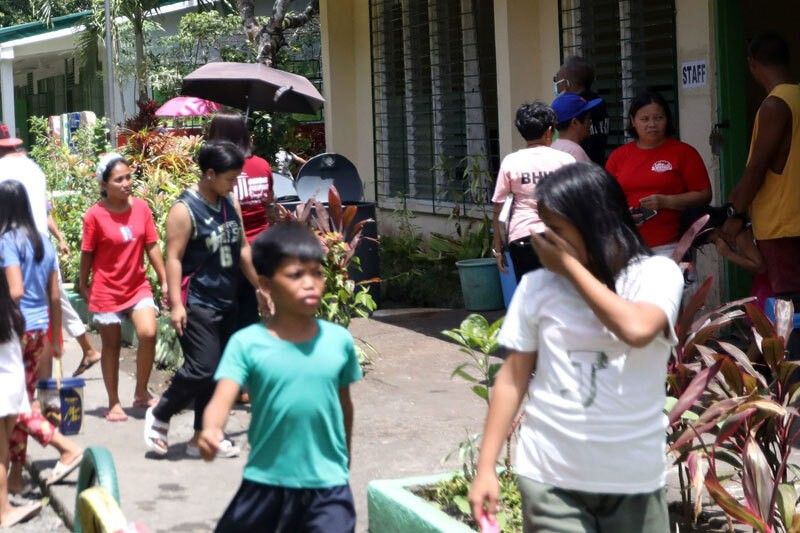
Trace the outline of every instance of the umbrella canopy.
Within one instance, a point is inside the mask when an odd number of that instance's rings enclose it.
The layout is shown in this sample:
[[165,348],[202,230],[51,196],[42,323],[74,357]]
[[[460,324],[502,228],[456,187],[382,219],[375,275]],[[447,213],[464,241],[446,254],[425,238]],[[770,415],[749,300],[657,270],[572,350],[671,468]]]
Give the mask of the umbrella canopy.
[[155,115],[162,117],[187,117],[204,116],[212,114],[218,111],[221,107],[218,103],[200,98],[188,96],[178,96],[169,100],[156,110]]
[[206,64],[188,75],[183,80],[181,94],[208,99],[232,107],[244,110],[275,111],[315,114],[325,101],[319,92],[307,78],[260,64],[228,62],[215,62]]

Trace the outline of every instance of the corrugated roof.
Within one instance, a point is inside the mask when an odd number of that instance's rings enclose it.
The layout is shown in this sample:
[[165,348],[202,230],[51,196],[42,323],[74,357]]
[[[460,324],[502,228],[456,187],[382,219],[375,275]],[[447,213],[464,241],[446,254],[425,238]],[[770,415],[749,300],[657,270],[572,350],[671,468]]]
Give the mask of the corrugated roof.
[[[38,21],[0,28],[0,43],[6,42],[59,30],[79,25],[84,17],[90,13],[88,10],[72,14],[53,18],[51,26],[47,26],[42,22]],[[160,4],[161,7],[182,2],[186,0],[163,0]]]

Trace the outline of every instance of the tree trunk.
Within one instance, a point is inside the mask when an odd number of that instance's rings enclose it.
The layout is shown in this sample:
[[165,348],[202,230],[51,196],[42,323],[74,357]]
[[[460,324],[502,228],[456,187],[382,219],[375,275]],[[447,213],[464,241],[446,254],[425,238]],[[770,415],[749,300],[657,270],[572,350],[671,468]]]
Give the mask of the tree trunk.
[[287,14],[287,10],[290,0],[275,0],[272,13],[266,24],[259,24],[255,15],[255,0],[237,0],[245,31],[250,41],[256,48],[257,61],[271,67],[276,65],[279,51],[286,44],[285,31],[303,26],[319,11],[319,0],[311,0],[302,12],[295,14]]
[[144,19],[131,20],[134,34],[136,79],[139,100],[144,100],[148,99],[147,74],[147,67],[144,46]]

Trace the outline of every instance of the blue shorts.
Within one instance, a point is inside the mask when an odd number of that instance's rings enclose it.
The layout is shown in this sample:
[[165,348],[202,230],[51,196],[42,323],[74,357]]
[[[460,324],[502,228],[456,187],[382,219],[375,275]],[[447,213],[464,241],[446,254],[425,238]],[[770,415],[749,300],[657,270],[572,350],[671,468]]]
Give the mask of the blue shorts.
[[239,489],[217,525],[215,533],[279,533],[283,532],[324,533],[352,533],[355,528],[355,511],[352,494],[349,485],[340,486],[323,489],[296,489],[258,483],[244,479]]

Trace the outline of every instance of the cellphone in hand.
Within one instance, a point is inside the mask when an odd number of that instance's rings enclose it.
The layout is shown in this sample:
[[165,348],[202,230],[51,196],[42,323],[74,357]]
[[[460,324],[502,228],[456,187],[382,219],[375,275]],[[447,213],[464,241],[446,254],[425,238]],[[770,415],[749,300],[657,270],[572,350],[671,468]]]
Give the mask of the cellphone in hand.
[[631,213],[634,217],[637,223],[641,223],[650,219],[657,215],[657,211],[652,209],[641,207],[634,207],[630,209]]

